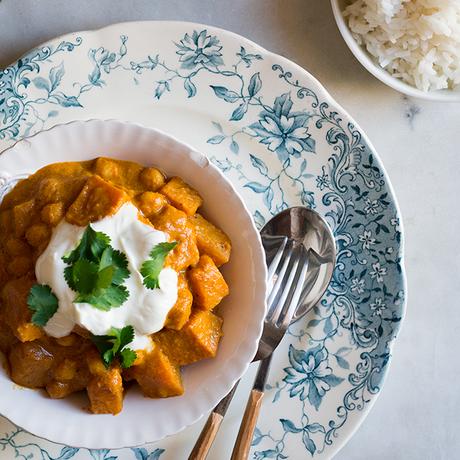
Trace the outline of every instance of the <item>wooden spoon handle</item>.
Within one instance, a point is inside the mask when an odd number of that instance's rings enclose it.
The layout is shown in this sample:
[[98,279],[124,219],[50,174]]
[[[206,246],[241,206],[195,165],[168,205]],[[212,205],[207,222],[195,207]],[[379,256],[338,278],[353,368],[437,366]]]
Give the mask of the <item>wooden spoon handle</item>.
[[215,412],[212,412],[209,417],[188,459],[189,460],[205,460],[209,451],[218,432],[224,416]]
[[259,414],[264,394],[263,392],[257,389],[253,389],[251,392],[240,427],[237,439],[235,443],[231,458],[231,460],[246,460],[248,457],[254,432]]

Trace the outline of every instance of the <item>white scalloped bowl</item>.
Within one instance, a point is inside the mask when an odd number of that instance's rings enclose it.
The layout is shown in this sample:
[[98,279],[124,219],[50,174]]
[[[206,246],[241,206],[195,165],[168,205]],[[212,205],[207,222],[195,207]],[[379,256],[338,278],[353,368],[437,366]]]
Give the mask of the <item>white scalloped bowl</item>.
[[13,384],[4,370],[0,370],[0,413],[29,432],[44,438],[76,447],[99,448],[115,448],[138,445],[155,441],[178,432],[210,411],[244,373],[256,352],[265,314],[266,270],[263,248],[251,216],[235,189],[205,157],[188,146],[156,130],[122,122],[93,120],[60,125],[19,142],[0,156],[0,172],[16,176],[31,173],[48,164],[63,161],[81,161],[103,156],[134,161],[144,165],[158,166],[169,175],[178,175],[199,191],[204,200],[203,212],[230,236],[233,247],[231,261],[222,269],[232,292],[219,308],[224,318],[224,334],[217,357],[183,368],[184,396],[158,400],[144,398],[137,387],[131,388],[126,394],[123,411],[118,416],[90,414],[83,409],[88,404],[84,394],[61,400],[52,400],[41,391],[26,389]]

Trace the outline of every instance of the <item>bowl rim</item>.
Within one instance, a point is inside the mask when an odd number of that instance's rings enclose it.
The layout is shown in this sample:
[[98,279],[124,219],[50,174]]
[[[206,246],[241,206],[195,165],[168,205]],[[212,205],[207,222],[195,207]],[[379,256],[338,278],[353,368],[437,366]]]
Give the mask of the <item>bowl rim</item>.
[[460,102],[460,90],[450,90],[446,89],[440,90],[436,90],[425,92],[393,76],[387,71],[378,65],[364,48],[356,42],[347,24],[343,15],[341,6],[342,0],[331,0],[331,6],[335,20],[342,37],[353,54],[363,67],[375,77],[390,87],[406,95],[413,97],[432,101],[445,102]]
[[[10,147],[1,152],[0,159],[6,155],[14,155],[14,150],[21,149],[30,154],[35,138],[43,138],[51,132],[57,132],[77,126],[84,127],[89,125],[112,124],[120,127],[135,128],[144,132],[157,133],[170,143],[177,144],[191,156],[191,161],[208,170],[206,176],[213,175],[220,180],[223,188],[233,195],[233,200],[237,205],[248,224],[245,232],[245,239],[251,247],[251,259],[258,278],[251,283],[257,283],[260,289],[254,292],[254,302],[264,306],[264,311],[257,320],[250,323],[252,333],[247,336],[247,360],[239,362],[240,370],[229,379],[223,371],[221,378],[228,381],[223,384],[218,398],[207,395],[206,407],[198,410],[190,411],[190,419],[185,423],[181,421],[173,430],[158,436],[146,439],[146,430],[139,430],[132,436],[139,438],[133,442],[128,441],[125,436],[114,443],[114,437],[110,436],[110,444],[106,444],[107,436],[101,441],[102,436],[80,436],[81,441],[70,440],[66,431],[59,439],[50,430],[33,428],[28,422],[29,418],[25,413],[20,420],[16,415],[23,411],[16,410],[0,414],[13,423],[40,438],[78,448],[101,449],[107,448],[114,449],[129,446],[133,447],[159,441],[165,437],[175,435],[187,427],[193,425],[215,406],[221,397],[225,396],[232,387],[246,372],[257,349],[262,332],[266,310],[267,270],[262,242],[253,218],[243,199],[231,182],[227,179],[217,167],[210,162],[206,156],[189,144],[159,129],[146,126],[140,123],[115,119],[88,119],[84,120],[76,120],[58,124],[17,141]],[[61,161],[84,161],[70,158]],[[13,387],[22,388],[9,380]],[[40,390],[31,389],[35,394],[39,394]],[[0,352],[0,364],[4,357]],[[36,169],[32,168],[34,172],[42,167]],[[46,164],[57,163],[53,161]],[[235,351],[229,359],[234,356]],[[122,158],[129,161],[129,158]]]

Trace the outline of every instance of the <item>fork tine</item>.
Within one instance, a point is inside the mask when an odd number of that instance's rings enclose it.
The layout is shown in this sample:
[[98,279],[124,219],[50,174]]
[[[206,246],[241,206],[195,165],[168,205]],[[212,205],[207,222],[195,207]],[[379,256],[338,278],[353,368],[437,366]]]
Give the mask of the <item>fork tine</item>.
[[295,322],[307,312],[306,308],[310,309],[312,306],[308,305],[304,305],[312,288],[316,283],[318,279],[320,272],[319,268],[312,268],[309,263],[309,268],[304,280],[303,284],[303,288],[300,297],[299,295],[298,306],[293,317],[292,321]]
[[268,315],[275,305],[275,300],[283,283],[284,278],[289,271],[290,265],[292,261],[292,256],[294,248],[294,243],[292,240],[288,240],[284,249],[280,263],[276,268],[272,277],[271,282],[269,287],[270,291],[267,299],[268,311]]
[[299,304],[303,291],[303,286],[309,267],[309,259],[302,247],[302,255],[294,278],[292,283],[288,289],[288,294],[282,308],[279,320],[277,326],[283,328],[287,328],[291,321]]
[[299,263],[300,262],[301,252],[297,246],[292,256],[285,264],[286,270],[279,277],[269,298],[270,315],[266,319],[275,323],[278,319],[281,312],[287,296],[289,293],[289,289],[297,272]]
[[268,269],[267,280],[271,281],[275,274],[276,270],[278,267],[282,258],[288,242],[288,238],[284,236],[284,238],[269,266]]

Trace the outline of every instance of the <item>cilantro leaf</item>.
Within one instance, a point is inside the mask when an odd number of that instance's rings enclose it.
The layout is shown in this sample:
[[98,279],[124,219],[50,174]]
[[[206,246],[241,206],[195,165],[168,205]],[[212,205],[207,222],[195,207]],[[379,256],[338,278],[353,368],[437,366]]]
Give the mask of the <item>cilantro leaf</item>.
[[64,270],[64,276],[65,280],[70,288],[71,289],[74,291],[77,291],[77,289],[73,281],[73,267],[71,266],[67,266]]
[[95,289],[97,283],[98,277],[98,265],[85,259],[79,259],[72,267],[72,281],[75,288],[75,291],[83,294],[87,294],[91,292]]
[[169,252],[175,248],[178,243],[179,242],[173,242],[169,243],[167,242],[163,242],[165,243],[160,243],[155,246],[150,253],[150,258],[155,259],[161,257],[165,258]]
[[74,301],[76,303],[87,303],[100,310],[107,311],[111,309],[120,307],[129,297],[129,292],[125,286],[120,286],[112,285],[105,289],[97,290],[88,294],[79,294]]
[[32,323],[39,326],[45,326],[49,320],[56,312],[58,308],[58,300],[48,285],[44,285],[34,284],[31,289],[27,301],[29,309],[34,312],[32,316]]
[[115,270],[115,268],[114,267],[110,265],[97,272],[97,278],[95,288],[98,290],[102,290],[108,288],[112,283],[113,278]]
[[104,251],[101,257],[100,266],[100,270],[108,266],[112,266],[114,269],[113,277],[112,280],[113,284],[118,285],[122,284],[125,279],[129,278],[130,274],[128,268],[128,262],[125,254],[120,251],[115,250],[111,247],[107,247]]
[[129,348],[124,348],[120,353],[120,361],[122,368],[126,369],[127,368],[131,367],[134,363],[137,357],[137,355],[135,351]]
[[113,349],[109,349],[103,353],[102,356],[101,355],[103,361],[107,368],[110,366],[113,361],[115,357],[115,355]]
[[149,289],[155,289],[159,288],[159,276],[162,269],[164,265],[164,261],[171,250],[173,250],[178,243],[176,241],[171,243],[160,243],[155,246],[150,253],[150,258],[142,264],[140,271],[144,279],[143,282],[145,286]]
[[114,360],[117,356],[123,368],[127,368],[132,365],[137,357],[136,352],[126,346],[134,340],[134,328],[129,325],[121,329],[112,328],[107,335],[98,336],[94,335],[91,338],[101,355],[101,358],[107,368],[111,365]]
[[111,241],[109,236],[101,232],[97,232],[89,225],[88,225],[77,248],[67,255],[62,258],[64,262],[70,265],[75,263],[82,258],[93,262],[98,262],[101,257],[104,250],[110,245]]
[[101,255],[101,257],[99,263],[99,269],[102,270],[112,265],[112,259],[111,252],[112,248],[110,246],[106,248],[105,248]]
[[122,349],[134,340],[134,330],[132,326],[129,326],[122,328],[119,334],[119,348]]
[[92,335],[91,338],[92,342],[96,345],[97,349],[102,353],[104,353],[108,350],[113,348],[113,344],[110,342],[113,338],[112,336],[108,335]]
[[87,303],[98,309],[105,311],[121,306],[129,296],[129,292],[122,284],[130,275],[128,268],[128,261],[125,254],[116,250],[110,246],[111,239],[103,233],[94,231],[89,225],[85,231],[80,242],[75,250],[63,258],[64,262],[69,265],[64,269],[64,277],[69,287],[78,294],[73,302],[80,303]]
[[159,288],[159,275],[163,266],[162,261],[158,260],[151,260],[151,259],[144,262],[141,267],[140,272],[143,277],[143,284],[149,289],[155,289]]

